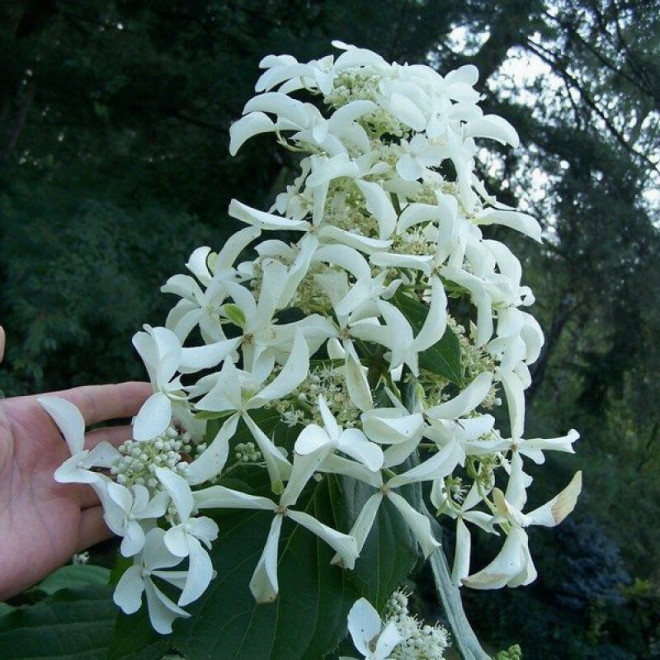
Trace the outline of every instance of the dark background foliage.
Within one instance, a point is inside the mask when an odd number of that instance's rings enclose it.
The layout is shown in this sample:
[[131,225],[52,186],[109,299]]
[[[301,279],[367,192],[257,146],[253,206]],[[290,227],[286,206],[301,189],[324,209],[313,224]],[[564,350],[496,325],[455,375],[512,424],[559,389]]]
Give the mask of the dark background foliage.
[[[529,391],[528,438],[580,429],[579,456],[552,458],[538,473],[533,494],[539,504],[564,486],[576,468],[584,469],[585,489],[574,517],[553,532],[533,530],[531,541],[541,577],[532,587],[489,594],[466,593],[466,606],[481,637],[501,648],[519,641],[527,658],[650,658],[660,651],[659,611],[660,393],[660,267],[658,141],[660,82],[658,59],[660,5],[654,0],[465,0],[306,1],[134,0],[29,0],[0,3],[0,320],[9,337],[0,385],[7,395],[143,376],[129,339],[142,323],[162,324],[169,302],[157,289],[170,275],[181,271],[190,250],[201,243],[217,247],[238,227],[225,214],[231,197],[265,208],[295,167],[266,137],[251,140],[236,158],[228,157],[228,129],[252,94],[261,56],[286,52],[303,59],[326,55],[332,38],[371,48],[391,60],[429,63],[442,73],[467,62],[479,66],[485,108],[509,118],[522,136],[519,150],[484,149],[483,174],[499,197],[534,214],[546,228],[547,241],[540,247],[507,235],[526,264],[526,280],[538,295],[534,309],[548,337]],[[493,551],[485,537],[476,559],[487,560]]]

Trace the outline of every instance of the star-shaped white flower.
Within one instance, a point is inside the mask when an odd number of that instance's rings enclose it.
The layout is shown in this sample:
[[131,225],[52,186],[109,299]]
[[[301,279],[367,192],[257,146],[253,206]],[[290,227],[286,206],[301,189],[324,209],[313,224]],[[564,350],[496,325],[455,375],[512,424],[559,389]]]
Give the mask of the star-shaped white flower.
[[81,413],[75,405],[61,398],[54,396],[41,396],[37,400],[54,421],[64,436],[72,456],[63,463],[55,472],[55,480],[61,483],[80,483],[99,484],[105,477],[93,468],[111,468],[121,456],[117,449],[107,442],[101,442],[92,449],[85,449],[85,423]]

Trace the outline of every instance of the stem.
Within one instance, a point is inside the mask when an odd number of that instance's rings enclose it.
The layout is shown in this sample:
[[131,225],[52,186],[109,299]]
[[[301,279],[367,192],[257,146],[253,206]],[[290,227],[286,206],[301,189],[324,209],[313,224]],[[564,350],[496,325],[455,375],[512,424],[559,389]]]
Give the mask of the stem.
[[[453,634],[456,648],[464,660],[490,660],[490,656],[484,651],[471,627],[464,610],[459,589],[452,583],[446,557],[441,546],[429,558],[438,597],[443,607]],[[420,495],[419,502],[420,510],[429,520],[435,539],[442,539],[442,531],[439,525],[426,506],[420,484]],[[414,393],[410,388],[402,387],[403,403],[409,410],[415,405],[411,399]],[[411,459],[415,461],[417,451]]]
[[[438,548],[429,558],[437,593],[445,612],[454,637],[455,647],[463,660],[490,660],[490,656],[482,648],[468,620],[463,607],[459,588],[452,583],[447,561],[442,548]],[[441,534],[440,527],[423,502],[422,509],[425,516],[430,520],[435,537],[439,538]]]

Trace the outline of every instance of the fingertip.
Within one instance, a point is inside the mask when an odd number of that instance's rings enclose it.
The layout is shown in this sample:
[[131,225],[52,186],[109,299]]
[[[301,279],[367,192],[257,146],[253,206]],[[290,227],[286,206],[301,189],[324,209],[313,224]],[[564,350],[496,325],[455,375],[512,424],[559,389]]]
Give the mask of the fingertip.
[[135,415],[152,392],[151,386],[148,382],[128,381],[117,384],[91,385],[75,388],[55,393],[78,407],[88,425],[112,419],[130,418]]
[[107,526],[103,518],[103,509],[101,505],[81,510],[79,533],[79,545],[76,552],[82,552],[93,545],[112,538],[113,534]]

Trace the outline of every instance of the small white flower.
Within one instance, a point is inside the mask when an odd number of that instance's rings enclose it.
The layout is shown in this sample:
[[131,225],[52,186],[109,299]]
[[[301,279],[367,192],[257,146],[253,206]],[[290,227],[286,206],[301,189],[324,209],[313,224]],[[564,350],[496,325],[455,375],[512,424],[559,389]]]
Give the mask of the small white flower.
[[172,632],[172,623],[177,618],[190,616],[187,612],[177,605],[158,588],[152,578],[156,577],[180,588],[187,578],[187,571],[164,571],[181,563],[182,559],[169,551],[164,542],[165,531],[156,527],[147,533],[143,552],[134,557],[134,564],[123,573],[115,588],[113,599],[125,614],[132,614],[140,608],[143,594],[145,592],[151,625],[161,634],[168,634]]
[[170,495],[180,522],[166,531],[163,540],[169,551],[175,556],[189,559],[188,574],[178,604],[184,606],[197,599],[205,591],[214,575],[212,563],[208,553],[200,543],[204,543],[210,550],[212,541],[217,538],[219,529],[215,521],[207,517],[191,517],[194,507],[194,497],[186,480],[172,471],[162,468],[156,468],[155,474]]
[[363,432],[358,429],[341,429],[329,409],[324,397],[320,394],[318,404],[325,428],[322,428],[315,424],[308,425],[300,434],[295,444],[295,451],[299,454],[305,455],[320,450],[332,451],[338,450],[362,463],[370,470],[375,472],[381,468],[383,463],[383,453],[381,448],[376,444],[369,441]]
[[166,328],[145,325],[145,331],[136,333],[133,338],[133,343],[144,362],[155,391],[145,402],[133,421],[134,438],[139,441],[152,439],[165,432],[172,420],[173,404],[182,404],[187,398],[177,372],[189,373],[214,366],[226,358],[239,344],[239,339],[224,340],[198,348],[182,348],[180,341],[176,334]]
[[166,492],[159,492],[151,499],[148,489],[141,485],[134,485],[130,490],[124,486],[110,481],[107,485],[107,498],[104,498],[104,518],[110,529],[115,533],[123,537],[120,550],[125,557],[130,557],[142,550],[145,540],[145,527],[149,528],[155,525],[155,520],[165,514],[170,498]]
[[91,450],[85,449],[85,425],[83,417],[75,405],[63,399],[53,396],[42,396],[37,399],[40,404],[58,426],[66,441],[72,456],[63,463],[55,472],[55,480],[61,483],[81,483],[98,484],[103,480],[103,476],[98,472],[93,471],[94,468],[110,468],[121,456],[115,447],[106,442],[101,442]]
[[[384,626],[376,609],[364,598],[360,598],[352,607],[348,616],[348,628],[355,647],[365,660],[387,660],[391,652],[403,638],[392,621]],[[345,657],[341,660],[350,660]]]

